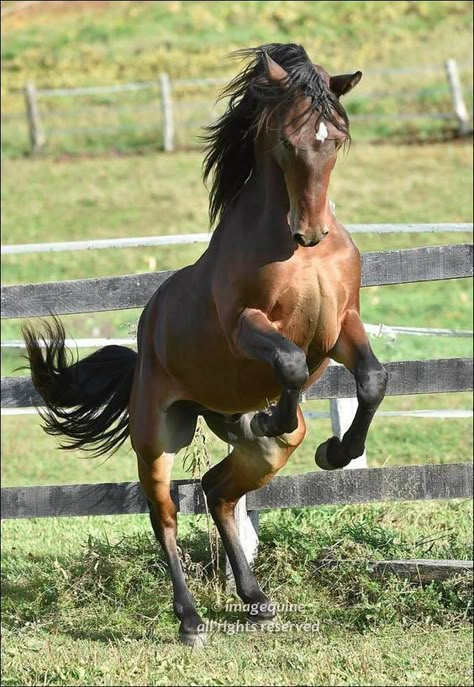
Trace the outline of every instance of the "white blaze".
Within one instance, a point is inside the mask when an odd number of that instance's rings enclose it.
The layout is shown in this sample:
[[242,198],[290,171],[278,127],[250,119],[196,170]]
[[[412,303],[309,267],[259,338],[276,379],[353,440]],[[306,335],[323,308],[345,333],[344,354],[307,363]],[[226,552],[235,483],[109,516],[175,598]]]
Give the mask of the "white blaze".
[[328,131],[326,126],[324,122],[322,121],[321,121],[317,132],[316,133],[316,139],[322,142],[324,142],[326,139],[328,135]]

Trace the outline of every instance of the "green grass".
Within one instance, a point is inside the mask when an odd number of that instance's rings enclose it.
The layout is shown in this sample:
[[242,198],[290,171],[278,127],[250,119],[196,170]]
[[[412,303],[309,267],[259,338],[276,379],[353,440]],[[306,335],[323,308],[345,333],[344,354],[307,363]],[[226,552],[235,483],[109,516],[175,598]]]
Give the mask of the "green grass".
[[[279,612],[278,623],[293,623],[293,631],[276,635],[230,634],[243,616],[227,605],[236,601],[205,568],[210,556],[204,519],[179,518],[185,546],[183,563],[201,614],[227,630],[212,632],[209,648],[197,653],[179,646],[171,606],[169,584],[163,558],[151,536],[146,516],[47,520],[4,523],[3,666],[6,684],[368,684],[468,684],[472,668],[471,639],[466,621],[471,613],[469,575],[422,587],[388,576],[378,581],[368,573],[367,561],[392,557],[470,558],[471,554],[471,524],[469,503],[454,502],[314,509],[268,513],[261,517],[261,545],[256,571],[275,603],[301,609]],[[324,569],[317,561],[329,555],[341,563],[334,569]],[[297,632],[295,624],[312,623],[316,634]]]
[[[207,193],[200,179],[202,153],[178,153],[171,155],[156,154],[144,156],[69,159],[3,160],[3,243],[20,243],[97,238],[202,232],[207,230]],[[402,222],[472,222],[472,145],[468,143],[421,146],[366,146],[355,140],[348,154],[341,153],[332,176],[330,194],[336,205],[337,216],[345,223]],[[66,263],[69,277],[126,273],[126,269],[147,271],[151,257],[157,260],[156,270],[179,266],[198,256],[203,246],[113,250],[78,254],[72,264],[61,255],[41,255],[40,274],[49,275],[51,282],[60,278],[59,265]],[[439,234],[418,236],[404,234],[398,237],[357,235],[356,240],[362,251],[467,240],[465,236]],[[5,260],[3,282],[31,281],[38,268],[38,260],[34,257],[24,256]]]
[[[389,577],[379,581],[369,575],[366,561],[383,558],[472,558],[472,512],[469,502],[445,501],[276,511],[261,515],[261,547],[255,571],[274,601],[304,605],[299,615],[281,613],[280,622],[318,621],[320,632],[262,636],[213,634],[207,650],[193,653],[178,644],[168,576],[146,516],[47,519],[2,522],[2,685],[229,684],[466,685],[472,683],[472,644],[469,577],[421,586]],[[11,16],[3,44],[3,103],[7,113],[23,106],[13,90],[22,86],[27,76],[43,87],[145,80],[165,69],[174,77],[212,75],[232,72],[222,58],[231,48],[269,40],[300,40],[334,72],[358,68],[426,64],[452,57],[469,60],[471,9],[467,2],[365,3],[302,3],[111,3],[52,5]],[[207,195],[199,179],[200,153],[45,159],[3,159],[3,243],[35,242],[207,231]],[[472,145],[359,146],[358,139],[367,133],[357,125],[349,156],[338,161],[330,191],[342,223],[472,221]],[[127,445],[105,463],[57,451],[55,440],[42,432],[37,416],[2,417],[2,474],[3,486],[137,480],[134,454]],[[2,258],[3,284],[25,283],[179,268],[199,257],[203,245]],[[369,466],[464,462],[472,458],[472,422],[465,420],[431,420],[376,417],[368,439]],[[365,322],[472,329],[472,285],[465,279],[363,290],[362,311]],[[205,518],[179,517],[185,572],[205,618],[235,623],[242,616],[224,608],[231,597],[209,573],[209,545]],[[471,340],[403,337],[371,339],[381,360],[472,356]],[[133,311],[64,317],[70,336],[128,336],[140,313]],[[356,235],[361,251],[472,241],[470,235]],[[314,471],[313,449],[331,433],[329,420],[310,420],[307,437],[281,474]],[[386,398],[382,409],[473,408],[470,394]],[[363,102],[365,91],[411,88],[418,77],[367,77],[352,105],[361,111],[375,103]],[[19,338],[20,321],[2,321],[3,339]],[[2,374],[9,374],[21,362],[17,354],[2,355]],[[316,561],[330,552],[340,563],[334,570],[317,569]],[[224,456],[225,446],[215,438],[208,444],[213,462]],[[430,78],[422,79],[429,103],[436,97]],[[309,402],[304,410],[328,410],[328,402]],[[179,455],[173,477],[188,476]],[[15,144],[17,153],[26,148],[26,137]]]
[[[83,159],[71,161],[27,160],[3,161],[3,241],[9,243],[135,235],[201,232],[207,230],[207,196],[200,180],[201,157],[196,154],[157,155],[120,158]],[[420,147],[364,146],[354,143],[347,157],[341,156],[334,172],[331,191],[339,216],[344,223],[472,221],[471,184],[472,145],[443,145]],[[127,447],[101,467],[98,461],[78,460],[55,450],[55,441],[41,432],[36,416],[4,418],[3,474],[7,484],[45,483],[62,479],[69,482],[111,480],[117,474],[135,478],[135,462]],[[205,246],[201,245],[84,252],[7,257],[2,260],[3,283],[46,281],[180,268],[197,258]],[[472,329],[472,289],[469,280],[449,281],[366,289],[362,293],[362,313],[365,322],[432,327]],[[372,465],[412,463],[420,460],[441,461],[469,460],[472,448],[469,420],[381,419],[377,419],[370,437],[369,460]],[[402,336],[371,338],[373,347],[383,361],[472,355],[471,339]],[[141,311],[66,316],[64,320],[70,336],[129,336]],[[471,241],[470,235],[453,234],[354,235],[361,251]],[[471,398],[467,393],[385,399],[383,409],[472,408]],[[285,470],[303,472],[313,468],[313,450],[330,432],[329,421],[311,421],[310,434]],[[18,352],[2,355],[2,374],[10,374],[22,362]],[[16,462],[29,444],[28,437],[34,437],[35,455],[19,474]],[[20,338],[20,321],[2,321],[3,338]],[[306,409],[327,410],[327,403],[310,403]],[[212,458],[221,457],[224,447],[217,442]],[[176,476],[184,474],[178,460]]]
[[[89,483],[137,480],[135,456],[128,442],[113,457],[106,459],[92,459],[77,451],[65,452],[58,449],[56,439],[45,434],[40,427],[40,420],[36,415],[3,417],[2,450],[2,480],[4,486],[24,486],[44,484]],[[376,417],[371,429],[367,445],[368,464],[372,467],[404,465],[468,462],[472,459],[473,446],[472,435],[472,421],[467,419],[425,419],[401,417],[397,418]],[[280,474],[304,473],[315,470],[314,453],[318,445],[331,435],[330,421],[325,419],[308,419],[306,438]],[[446,409],[472,409],[472,396],[468,393],[425,395],[417,397],[386,397],[381,410]],[[226,455],[226,446],[209,432],[207,436],[211,459],[215,463]],[[330,403],[324,401],[312,401],[304,404],[304,411],[328,412]],[[173,473],[174,478],[190,477],[183,464],[184,452],[177,456]]]
[[[198,154],[157,155],[120,158],[82,159],[71,161],[29,160],[4,160],[3,209],[3,241],[8,243],[207,231],[207,197],[199,177],[201,158]],[[364,146],[354,143],[347,157],[341,156],[334,173],[330,195],[336,203],[338,216],[344,223],[472,221],[471,186],[472,145],[443,145],[421,147]],[[3,418],[3,478],[5,484],[42,484],[58,482],[95,482],[136,478],[135,460],[128,446],[104,463],[56,451],[56,441],[42,432],[36,416]],[[200,245],[68,253],[8,257],[2,260],[3,283],[25,283],[179,268],[196,259],[205,247]],[[362,313],[365,322],[432,327],[472,329],[472,290],[469,280],[450,281],[365,289],[362,293]],[[369,436],[369,464],[374,465],[470,460],[472,453],[471,423],[467,420],[431,420],[400,418],[377,418]],[[394,341],[388,337],[370,338],[377,354],[383,361],[472,355],[471,339],[398,336]],[[70,336],[129,336],[141,311],[135,311],[67,316],[63,318]],[[354,235],[362,251],[470,241],[470,235],[451,234]],[[439,395],[386,398],[382,410],[434,408],[473,408],[470,394],[445,394]],[[313,454],[316,446],[331,433],[329,420],[310,421],[308,437],[285,469],[285,473],[314,470]],[[17,352],[2,355],[2,374],[9,374],[23,362]],[[20,321],[2,321],[3,339],[20,338]],[[212,447],[212,458],[218,460],[226,448],[216,440]],[[305,409],[328,411],[328,402],[307,403]],[[178,458],[174,475],[179,478],[185,474]],[[34,458],[25,460],[34,445]]]
[[416,3],[364,2],[295,2],[280,1],[268,3],[260,0],[245,3],[179,2],[144,3],[132,2],[71,3],[60,6],[49,4],[5,17],[6,36],[2,44],[3,68],[10,81],[4,93],[6,98],[13,97],[13,88],[22,84],[26,74],[41,86],[120,82],[130,80],[156,78],[158,71],[168,71],[173,77],[213,75],[231,71],[223,57],[233,48],[274,41],[307,43],[313,52],[324,56],[334,68],[347,71],[349,60],[363,69],[368,65],[399,67],[439,62],[444,53],[464,61],[470,56],[471,5],[465,1],[431,3],[425,0]]
[[[19,116],[5,120],[2,135],[2,155],[20,156],[29,152],[22,91],[27,80],[33,80],[39,88],[103,85],[140,81],[156,81],[160,72],[168,72],[172,79],[234,75],[237,66],[225,60],[231,50],[272,42],[301,42],[313,58],[334,73],[360,69],[366,74],[362,84],[347,101],[348,112],[361,115],[408,113],[424,117],[410,122],[386,120],[354,121],[354,131],[359,139],[387,138],[423,140],[452,135],[457,128],[455,118],[447,122],[426,118],[427,114],[453,111],[442,63],[450,57],[458,59],[468,108],[472,112],[472,40],[472,13],[470,3],[462,1],[440,2],[286,2],[281,0],[269,2],[154,2],[48,3],[4,18],[5,34],[2,43],[2,104],[4,114]],[[40,108],[47,137],[45,153],[156,150],[162,146],[162,127],[157,89],[144,92],[56,98],[40,97]],[[183,147],[194,145],[199,126],[209,121],[210,107],[217,94],[217,87],[176,86],[172,89],[176,107],[176,145]],[[382,74],[379,70],[440,65],[434,71]],[[178,109],[190,101],[195,101],[194,109]],[[133,110],[146,104],[148,109]]]
[[[368,574],[366,561],[386,557],[471,558],[472,513],[468,502],[426,502],[283,511],[263,514],[257,576],[276,602],[304,605],[299,615],[281,614],[278,622],[317,622],[319,632],[261,636],[215,632],[206,651],[195,654],[177,644],[168,577],[145,516],[8,521],[3,523],[3,684],[415,684],[468,685],[472,671],[469,588],[467,577],[420,587],[390,577],[377,581]],[[206,231],[206,194],[199,180],[200,156],[192,155],[63,160],[3,161],[4,239],[5,243]],[[336,167],[331,194],[343,223],[471,221],[471,146],[373,147],[355,145]],[[134,454],[127,445],[107,461],[86,459],[56,450],[56,441],[42,432],[37,416],[2,417],[2,478],[4,486],[137,480]],[[376,417],[368,441],[369,466],[467,462],[472,457],[472,422],[465,420],[429,420]],[[3,283],[32,282],[177,268],[197,258],[203,245],[4,258]],[[471,329],[472,289],[466,279],[447,282],[365,289],[361,299],[365,322]],[[204,518],[180,517],[180,538],[188,579],[204,616],[231,629],[241,616],[224,608],[230,598],[220,583],[208,575],[209,549]],[[471,340],[399,336],[395,341],[385,337],[371,339],[377,354],[384,360],[471,355]],[[72,336],[128,336],[140,311],[67,316],[63,318]],[[469,235],[356,235],[361,251],[469,241]],[[387,398],[381,409],[473,408],[470,393]],[[306,439],[281,474],[314,471],[314,448],[331,433],[329,420],[309,420]],[[314,562],[329,551],[341,562],[335,570],[317,570]],[[215,462],[225,455],[225,444],[208,436],[210,458]],[[3,338],[19,337],[19,321],[2,322]],[[20,363],[17,355],[3,355],[3,375]],[[188,476],[181,455],[177,457],[174,478]],[[307,402],[305,410],[327,411],[327,402]]]

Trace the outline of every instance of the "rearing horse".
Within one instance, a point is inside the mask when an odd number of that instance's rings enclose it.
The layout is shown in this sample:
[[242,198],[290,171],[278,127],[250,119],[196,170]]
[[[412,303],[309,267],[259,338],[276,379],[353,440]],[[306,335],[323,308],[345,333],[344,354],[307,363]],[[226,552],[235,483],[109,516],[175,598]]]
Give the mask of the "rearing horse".
[[139,477],[148,500],[152,526],[166,556],[173,585],[175,612],[180,621],[180,638],[189,645],[205,641],[204,623],[188,590],[178,554],[176,508],[169,493],[173,455],[192,441],[198,415],[202,415],[212,431],[234,449],[203,476],[202,485],[234,573],[237,591],[244,602],[260,609],[254,620],[266,621],[274,615],[246,559],[238,537],[234,516],[235,503],[245,494],[268,483],[284,465],[305,436],[305,423],[298,404],[301,391],[320,377],[331,358],[345,365],[355,377],[359,410],[341,442],[334,436],[317,448],[315,461],[323,469],[341,468],[362,453],[371,420],[384,395],[388,376],[372,352],[359,315],[360,255],[347,231],[334,217],[328,199],[328,185],[339,147],[350,137],[348,119],[339,99],[358,83],[362,73],[333,76],[311,62],[301,45],[271,44],[241,52],[252,60],[223,92],[231,98],[224,116],[208,128],[204,178],[212,177],[210,219],[217,226],[207,249],[195,264],[175,272],[153,295],[141,315],[138,330],[138,353],[121,346],[108,346],[73,364],[67,362],[64,328],[56,318],[43,335],[25,326],[24,333],[33,381],[45,402],[45,431],[68,437],[65,448],[87,448],[99,455],[118,447],[129,436],[137,456]]

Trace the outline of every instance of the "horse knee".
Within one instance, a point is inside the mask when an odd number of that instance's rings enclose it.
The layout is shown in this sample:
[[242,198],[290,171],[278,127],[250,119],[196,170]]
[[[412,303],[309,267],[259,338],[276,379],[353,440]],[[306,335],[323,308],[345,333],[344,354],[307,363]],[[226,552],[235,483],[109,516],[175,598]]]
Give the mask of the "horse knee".
[[308,379],[309,374],[306,360],[306,356],[303,350],[296,346],[292,345],[291,348],[276,351],[274,361],[274,366],[278,377],[283,386],[294,389],[300,389]]
[[379,405],[384,397],[387,385],[388,378],[388,374],[385,368],[377,361],[377,364],[365,371],[357,381],[357,397],[360,403],[368,407],[375,407]]
[[227,493],[228,489],[225,488],[227,480],[226,477],[230,468],[229,463],[229,456],[222,461],[208,470],[201,478],[201,485],[206,498],[207,505],[212,513],[221,508],[225,503],[229,495]]
[[239,498],[234,495],[228,494],[226,489],[219,482],[213,483],[210,478],[206,479],[207,473],[201,478],[201,484],[206,497],[207,506],[211,514],[219,520],[223,520],[227,519],[233,515],[234,509]]

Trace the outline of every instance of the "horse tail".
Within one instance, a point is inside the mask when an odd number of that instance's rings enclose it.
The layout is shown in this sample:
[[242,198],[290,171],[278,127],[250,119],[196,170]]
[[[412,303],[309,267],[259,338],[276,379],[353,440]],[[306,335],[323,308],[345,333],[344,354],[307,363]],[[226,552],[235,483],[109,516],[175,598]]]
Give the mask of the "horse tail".
[[65,330],[60,321],[54,317],[53,324],[44,323],[44,332],[38,332],[28,326],[24,326],[22,331],[26,346],[26,354],[34,386],[45,402],[45,409],[37,409],[44,421],[43,428],[48,434],[67,437],[59,446],[63,449],[86,449],[96,456],[115,452],[129,436],[129,416],[128,407],[134,371],[137,363],[137,353],[123,346],[109,345],[80,360],[73,360],[65,344]]

